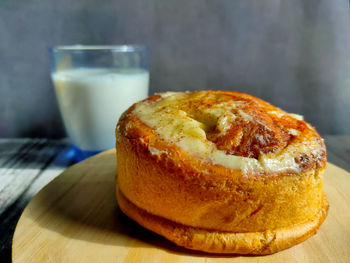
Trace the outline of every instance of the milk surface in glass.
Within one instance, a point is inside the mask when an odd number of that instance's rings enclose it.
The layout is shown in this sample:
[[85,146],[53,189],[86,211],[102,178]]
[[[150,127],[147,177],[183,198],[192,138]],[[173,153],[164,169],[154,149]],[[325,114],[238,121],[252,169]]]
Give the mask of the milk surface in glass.
[[143,69],[136,68],[132,69],[94,68],[77,68],[75,69],[63,70],[53,73],[52,76],[59,105],[63,118],[66,129],[73,143],[82,150],[91,151],[110,149],[115,147],[115,137],[114,132],[116,124],[121,114],[130,106],[134,103],[147,97],[148,93],[149,76],[149,72]]

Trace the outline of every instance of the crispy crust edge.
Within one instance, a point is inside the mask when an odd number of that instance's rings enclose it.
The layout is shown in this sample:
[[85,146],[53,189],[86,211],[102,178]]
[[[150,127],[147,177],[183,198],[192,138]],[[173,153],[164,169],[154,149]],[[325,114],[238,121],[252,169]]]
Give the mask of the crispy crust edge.
[[262,232],[256,232],[238,233],[214,231],[186,226],[158,216],[151,214],[135,205],[125,197],[117,185],[116,188],[116,195],[119,206],[123,213],[144,227],[162,236],[178,245],[189,249],[212,253],[241,254],[262,255],[266,255],[275,253],[293,246],[304,241],[316,233],[318,229],[325,219],[328,213],[329,206],[327,198],[323,194],[323,202],[317,214],[306,222],[300,224],[274,230],[269,230]]

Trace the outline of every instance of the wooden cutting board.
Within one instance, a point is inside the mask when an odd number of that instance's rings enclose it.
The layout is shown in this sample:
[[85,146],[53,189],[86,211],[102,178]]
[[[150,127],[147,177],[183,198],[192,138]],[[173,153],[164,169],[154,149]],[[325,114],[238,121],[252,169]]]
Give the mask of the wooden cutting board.
[[115,198],[115,151],[111,150],[88,159],[69,168],[49,184],[34,197],[24,211],[19,221],[14,234],[12,255],[14,263],[45,262],[94,262],[164,262],[168,263],[175,262],[304,262],[350,262],[350,174],[344,170],[328,163],[324,185],[325,191],[330,203],[329,215],[317,234],[301,244],[275,254],[267,256],[212,255],[189,250],[176,246],[165,239],[143,228],[122,214],[117,205]]

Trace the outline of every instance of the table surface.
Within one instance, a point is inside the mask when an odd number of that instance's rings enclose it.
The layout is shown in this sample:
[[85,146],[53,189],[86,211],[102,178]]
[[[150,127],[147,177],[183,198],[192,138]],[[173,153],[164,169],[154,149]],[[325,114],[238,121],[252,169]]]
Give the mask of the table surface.
[[[35,194],[43,187],[69,166],[75,163],[71,149],[67,140],[29,139],[0,139],[0,262],[11,262],[11,243],[16,224],[24,208]],[[324,136],[326,142],[328,155],[328,161],[346,170],[350,171],[350,136],[331,135],[329,136]]]

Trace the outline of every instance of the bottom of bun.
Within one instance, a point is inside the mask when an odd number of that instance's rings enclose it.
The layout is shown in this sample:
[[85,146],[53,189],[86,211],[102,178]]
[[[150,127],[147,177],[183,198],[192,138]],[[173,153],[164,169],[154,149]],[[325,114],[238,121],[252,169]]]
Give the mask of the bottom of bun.
[[252,254],[257,255],[265,255],[277,252],[295,245],[305,240],[316,233],[317,230],[325,219],[327,215],[329,205],[326,197],[323,195],[323,202],[317,214],[306,222],[288,227],[260,232],[253,232],[239,233],[227,232],[204,229],[183,225],[161,217],[151,214],[135,205],[125,197],[118,187],[117,190],[117,198],[120,209],[128,216],[144,227],[162,236],[178,245],[189,249],[212,253]]

